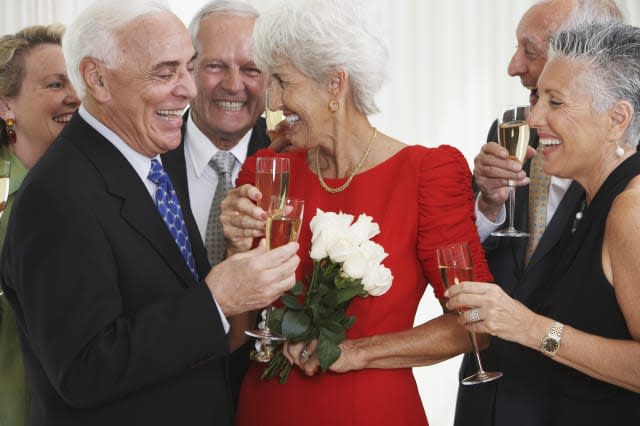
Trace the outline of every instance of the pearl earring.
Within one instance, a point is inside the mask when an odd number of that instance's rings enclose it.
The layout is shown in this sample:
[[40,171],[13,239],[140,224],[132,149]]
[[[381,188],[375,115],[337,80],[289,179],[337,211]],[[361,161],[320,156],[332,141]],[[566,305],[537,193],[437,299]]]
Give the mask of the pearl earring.
[[624,150],[616,141],[616,145],[615,154],[619,157],[625,156],[624,155]]

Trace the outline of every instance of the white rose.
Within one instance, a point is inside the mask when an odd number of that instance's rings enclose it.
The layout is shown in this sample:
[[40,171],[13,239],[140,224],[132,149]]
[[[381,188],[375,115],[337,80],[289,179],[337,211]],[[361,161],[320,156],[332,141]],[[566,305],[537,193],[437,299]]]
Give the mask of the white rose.
[[372,222],[372,217],[368,216],[364,214],[361,214],[356,221],[349,228],[349,232],[353,237],[355,242],[359,244],[369,240],[381,232],[378,224]]
[[393,278],[393,276],[390,270],[382,265],[378,265],[369,270],[362,280],[364,290],[369,294],[373,296],[378,296],[387,292],[391,286]]
[[334,212],[324,212],[320,209],[317,209],[316,214],[310,223],[310,226],[312,234],[312,243],[313,243],[324,234],[328,234],[328,236],[322,238],[327,238],[332,241],[339,235],[343,235],[346,231],[353,220],[353,216],[342,213],[338,214]]
[[382,246],[372,241],[366,241],[360,245],[359,250],[372,267],[373,267],[381,263],[388,255],[384,250]]
[[319,233],[317,239],[315,234],[313,240],[310,252],[310,257],[315,260],[319,260],[323,259],[328,256],[329,236],[327,233]]
[[354,251],[344,262],[342,268],[344,273],[348,276],[354,279],[360,279],[364,277],[370,267],[369,263],[362,253],[358,251]]
[[358,246],[353,244],[352,242],[346,239],[339,239],[332,244],[328,249],[328,254],[332,261],[338,263],[342,263],[346,261],[353,253],[359,250]]

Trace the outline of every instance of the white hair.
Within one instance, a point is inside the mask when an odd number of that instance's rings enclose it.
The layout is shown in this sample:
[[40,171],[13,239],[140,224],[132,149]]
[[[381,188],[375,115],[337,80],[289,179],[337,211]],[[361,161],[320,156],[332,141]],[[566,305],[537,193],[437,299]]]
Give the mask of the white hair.
[[615,0],[573,0],[573,7],[567,22],[562,25],[560,29],[561,30],[576,26],[588,24],[613,22],[626,23],[626,18],[625,14],[620,7],[616,4]]
[[213,0],[202,7],[191,20],[188,28],[194,48],[196,45],[196,39],[202,19],[210,15],[221,14],[226,14],[251,18],[258,18],[259,14],[258,10],[251,5],[242,1],[236,0]]
[[253,37],[254,49],[254,59],[258,67],[267,73],[283,59],[287,61],[302,73],[318,83],[325,83],[332,71],[344,70],[348,73],[353,93],[353,100],[358,110],[366,115],[379,112],[375,102],[375,96],[387,78],[387,67],[389,60],[388,48],[382,38],[375,33],[376,25],[372,24],[366,9],[360,1],[354,0],[284,0],[260,15],[255,24]]
[[80,63],[84,57],[92,57],[101,61],[109,68],[115,67],[121,60],[118,54],[118,47],[115,35],[116,31],[135,19],[145,16],[163,13],[170,13],[169,9],[164,3],[154,0],[96,0],[89,6],[74,20],[65,33],[62,42],[63,53],[66,61],[69,78],[81,99],[86,95],[86,87],[83,77],[80,72]]
[[640,135],[640,28],[615,22],[609,22],[575,26],[559,33],[552,40],[549,57],[554,58],[562,57],[585,66],[585,70],[579,75],[592,97],[592,107],[597,111],[603,111],[621,100],[626,100],[632,105],[634,112],[630,123],[625,132],[624,141],[630,146],[637,146]]

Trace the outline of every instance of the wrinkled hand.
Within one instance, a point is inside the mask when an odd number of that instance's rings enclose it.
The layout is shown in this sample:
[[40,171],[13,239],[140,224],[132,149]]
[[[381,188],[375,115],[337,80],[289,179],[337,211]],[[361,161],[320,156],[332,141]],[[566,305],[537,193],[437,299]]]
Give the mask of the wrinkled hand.
[[296,148],[292,145],[289,133],[290,127],[289,123],[285,120],[282,120],[276,127],[274,130],[268,130],[267,133],[272,142],[268,147],[277,153],[286,152]]
[[[463,310],[457,321],[469,331],[480,333],[486,333],[510,341],[521,343],[534,322],[536,315],[523,304],[507,295],[502,288],[495,284],[474,282],[463,282],[449,288],[445,293],[445,297],[448,297],[447,308],[453,310]],[[471,309],[468,307],[478,308],[479,321],[473,322],[470,318]]]
[[[481,196],[478,203],[481,212],[487,217],[491,219],[495,217],[502,206],[508,198],[509,189],[508,191],[509,180],[512,180],[516,186],[521,186],[529,184],[529,179],[526,174],[522,169],[522,163],[509,158],[507,149],[494,142],[489,142],[483,146],[480,152],[474,159],[474,180],[481,192]],[[528,147],[526,159],[530,158],[536,153],[532,147]]]
[[250,249],[254,238],[264,237],[264,233],[267,215],[268,214],[255,204],[262,196],[257,188],[249,184],[245,184],[237,188],[230,190],[221,204],[221,211],[220,218],[227,243],[227,257],[240,252],[244,252]]
[[[293,343],[285,342],[283,349],[283,353],[290,363],[301,369],[306,375],[311,376],[315,375],[320,369],[319,361],[315,353],[318,344],[317,340],[313,340],[306,348],[307,353],[311,355],[307,359],[303,354],[305,347],[305,343]],[[355,355],[357,347],[357,340],[353,340],[345,339],[339,346],[341,353],[339,358],[330,366],[329,371],[337,373],[343,373],[364,368],[364,366]]]
[[295,283],[295,271],[300,261],[296,253],[299,247],[298,243],[292,242],[267,252],[263,239],[257,247],[247,252],[235,254],[217,265],[211,270],[205,279],[206,283],[218,304],[226,316],[231,316],[267,306],[293,287]]

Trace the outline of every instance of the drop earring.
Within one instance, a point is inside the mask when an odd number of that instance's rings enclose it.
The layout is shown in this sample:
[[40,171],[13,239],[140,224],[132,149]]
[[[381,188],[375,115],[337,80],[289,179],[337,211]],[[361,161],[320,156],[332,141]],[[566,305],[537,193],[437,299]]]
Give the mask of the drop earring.
[[620,157],[624,156],[624,149],[620,146],[618,142],[616,142],[616,146],[615,153],[618,157]]
[[329,109],[330,111],[335,113],[336,112],[339,110],[340,105],[338,101],[333,100],[329,102]]
[[6,126],[6,130],[9,140],[11,144],[15,144],[16,142],[15,123],[15,119],[11,118],[7,118],[5,121]]

